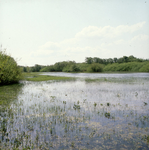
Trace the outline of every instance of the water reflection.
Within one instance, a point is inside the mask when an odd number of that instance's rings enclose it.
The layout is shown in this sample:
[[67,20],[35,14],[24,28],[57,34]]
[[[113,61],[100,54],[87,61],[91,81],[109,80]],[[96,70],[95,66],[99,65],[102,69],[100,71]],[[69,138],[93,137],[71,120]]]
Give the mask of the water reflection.
[[122,74],[118,73],[72,73],[56,72],[45,72],[41,74],[44,75],[59,76],[74,77],[89,78],[94,78],[92,79],[104,77],[107,78],[148,78],[149,80],[149,73],[120,73]]
[[0,148],[10,149],[14,148],[48,149],[94,149],[92,148],[101,149],[118,149],[122,148],[129,149],[149,149],[149,93],[148,89],[149,85],[149,81],[145,80],[142,77],[139,81],[131,83],[111,82],[104,81],[100,82],[86,82],[85,80],[81,80],[68,82],[25,82],[21,92],[18,93],[17,102],[11,104],[10,108],[6,111],[5,115],[1,118],[1,125],[2,129],[0,133],[1,146]]
[[9,106],[12,102],[16,101],[17,98],[22,89],[23,85],[24,84],[14,84],[12,85],[0,86],[0,108],[3,109]]

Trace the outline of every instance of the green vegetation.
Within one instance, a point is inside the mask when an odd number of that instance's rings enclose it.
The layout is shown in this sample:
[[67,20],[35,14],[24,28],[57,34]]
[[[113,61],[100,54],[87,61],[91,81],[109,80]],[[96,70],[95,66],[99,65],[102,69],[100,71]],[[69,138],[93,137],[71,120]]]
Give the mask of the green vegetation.
[[102,72],[103,70],[103,65],[102,64],[94,63],[92,64],[87,68],[87,72]]
[[135,62],[140,62],[149,61],[149,60],[145,59],[143,59],[137,58],[132,55],[128,57],[126,56],[124,56],[119,58],[115,58],[111,59],[113,58],[103,59],[97,57],[91,58],[93,57],[87,57],[85,58],[85,62],[88,64],[96,63],[105,64],[105,65],[115,63],[120,63]]
[[11,56],[7,55],[5,51],[0,51],[0,85],[7,84],[15,83],[17,82],[22,78],[22,74],[21,70],[18,66],[16,62]]
[[38,65],[36,64],[35,66],[31,67],[23,67],[22,65],[22,70],[25,72],[64,72],[149,72],[149,60],[147,59],[143,59],[137,58],[131,55],[132,56],[126,57],[128,56],[124,56],[120,58],[116,58],[102,59],[97,57],[91,58],[93,57],[87,57],[85,58],[85,62],[81,63],[77,63],[74,61],[69,61],[57,62],[53,65],[44,66]]
[[28,80],[29,81],[37,81],[58,80],[71,80],[75,78],[65,77],[63,77],[45,76],[37,74],[37,72],[149,72],[149,60],[145,59],[136,58],[136,57],[132,56],[126,57],[128,56],[124,56],[120,58],[116,58],[102,59],[97,57],[91,58],[93,57],[87,57],[85,58],[85,62],[81,63],[77,63],[74,61],[68,61],[58,62],[53,65],[48,66],[44,66],[36,64],[37,65],[30,67],[26,66],[18,66],[15,60],[10,56],[6,54],[6,52],[1,50],[0,53],[0,85],[15,83],[17,83],[21,78],[22,80],[22,70],[24,73],[24,79]]
[[[108,78],[102,77],[93,79],[89,78],[86,78],[84,79],[86,83],[91,83],[96,82],[100,83],[98,82],[104,82],[119,83],[127,83],[131,84],[137,81],[138,81],[140,80],[132,77],[130,78],[118,78],[110,77]],[[144,80],[148,81],[149,80],[144,78]]]
[[75,78],[71,77],[67,77],[55,76],[41,75],[38,74],[40,73],[23,73],[24,79],[28,81],[46,81],[51,80],[62,81],[71,80],[75,80]]
[[47,66],[44,68],[39,71],[41,72],[54,72],[52,71],[61,72],[79,72],[80,70],[78,67],[77,63],[74,61],[65,61],[61,62],[58,62],[53,65],[49,66]]
[[108,112],[106,112],[105,115],[106,118],[110,118],[110,113]]
[[35,64],[35,66],[30,67],[26,66],[28,67],[20,66],[20,68],[22,68],[23,72],[38,72],[46,66],[38,65],[39,64]]
[[[120,58],[115,58],[103,59],[95,57],[94,58],[88,57],[86,57],[85,62],[81,63],[77,63],[74,61],[68,61],[58,62],[53,65],[47,66],[43,66],[36,64],[35,66],[31,67],[18,66],[16,62],[11,56],[7,55],[5,51],[0,51],[0,85],[15,83],[17,83],[21,78],[22,80],[22,72],[23,70],[24,79],[30,81],[37,81],[58,80],[74,80],[74,78],[68,77],[62,77],[46,76],[40,75],[36,72],[149,72],[149,60],[140,59],[133,56],[124,56]],[[104,79],[105,82],[108,79]]]
[[119,63],[109,64],[104,67],[104,71],[106,72],[109,71],[113,72],[115,71],[119,71],[123,72],[121,71],[136,72],[149,72],[149,61],[145,61],[147,62],[132,62],[117,64]]

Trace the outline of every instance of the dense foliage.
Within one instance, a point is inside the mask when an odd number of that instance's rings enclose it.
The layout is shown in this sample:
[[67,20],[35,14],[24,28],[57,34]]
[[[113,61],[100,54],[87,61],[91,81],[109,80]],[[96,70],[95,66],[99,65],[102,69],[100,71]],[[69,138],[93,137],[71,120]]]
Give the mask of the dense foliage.
[[94,63],[90,65],[87,69],[88,72],[102,72],[103,70],[103,65],[102,64]]
[[63,72],[61,71],[66,72],[76,72],[80,71],[80,68],[79,68],[77,63],[74,61],[65,61],[61,62],[58,62],[53,65],[48,66],[40,70],[42,72],[52,72],[54,71],[59,72]]
[[145,62],[131,62],[118,64],[118,63],[113,64],[109,64],[104,67],[104,71],[106,72],[109,71],[113,72],[115,71],[119,71],[123,72],[121,71],[136,72],[149,72],[149,61]]
[[29,67],[19,66],[22,68],[23,72],[38,72],[43,68],[46,66],[40,66],[42,65],[35,64],[35,66]]
[[147,59],[143,59],[137,58],[131,55],[132,56],[126,57],[128,56],[124,56],[120,58],[116,58],[102,59],[97,57],[91,58],[93,57],[87,57],[85,58],[85,62],[81,63],[77,63],[74,61],[69,61],[57,62],[53,65],[44,66],[38,65],[36,64],[35,66],[31,67],[23,67],[23,71],[26,72],[65,72],[112,72],[119,71],[124,72],[122,71],[133,72],[149,72],[149,60]]
[[120,63],[135,62],[140,62],[149,61],[149,60],[145,59],[146,60],[138,58],[137,58],[132,55],[128,57],[126,56],[124,56],[120,58],[115,58],[117,57],[113,58],[103,59],[97,57],[91,58],[93,57],[87,57],[85,58],[85,62],[88,64],[96,63],[105,64],[105,65],[115,63]]
[[15,83],[19,81],[21,78],[22,73],[15,60],[11,56],[7,55],[5,51],[0,51],[0,85],[5,84]]

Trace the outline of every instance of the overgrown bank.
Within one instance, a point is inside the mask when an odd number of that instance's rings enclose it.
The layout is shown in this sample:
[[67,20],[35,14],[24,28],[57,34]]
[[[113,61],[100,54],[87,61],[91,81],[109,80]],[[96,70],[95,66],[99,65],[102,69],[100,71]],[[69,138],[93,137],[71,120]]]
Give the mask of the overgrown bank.
[[116,58],[102,59],[97,57],[91,58],[93,57],[86,57],[85,62],[81,63],[77,63],[74,61],[69,61],[57,62],[53,65],[43,66],[37,64],[34,66],[30,67],[26,67],[22,66],[22,70],[25,72],[124,72],[122,71],[129,72],[149,72],[149,60],[147,59],[142,59],[132,56],[126,57],[128,56],[124,56],[120,58]]
[[72,81],[76,79],[77,78],[70,77],[56,76],[42,75],[40,75],[42,74],[37,72],[34,72],[30,73],[23,73],[23,80],[32,81],[47,81],[51,80],[58,81]]
[[119,71],[123,72],[121,71],[136,72],[149,72],[149,61],[145,62],[132,62],[117,64],[119,63],[111,64],[110,64],[104,67],[104,70],[105,72],[109,71],[113,72],[115,71]]

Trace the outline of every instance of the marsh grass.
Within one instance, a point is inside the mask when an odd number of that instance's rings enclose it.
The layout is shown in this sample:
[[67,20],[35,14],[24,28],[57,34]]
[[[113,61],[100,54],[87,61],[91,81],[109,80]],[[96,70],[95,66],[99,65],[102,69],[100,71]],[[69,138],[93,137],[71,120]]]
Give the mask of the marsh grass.
[[[85,80],[87,83],[94,82],[108,82],[123,83],[131,83],[129,84],[137,82],[141,79],[132,78],[134,77],[128,78],[118,78],[110,77],[108,78],[102,77],[93,79],[89,78],[85,78]],[[148,79],[144,79],[147,81],[148,81]]]
[[61,81],[65,81],[76,80],[76,78],[70,77],[66,77],[56,76],[42,75],[40,74],[42,73],[25,73],[23,74],[24,76],[23,80],[32,81],[46,81],[50,80]]

